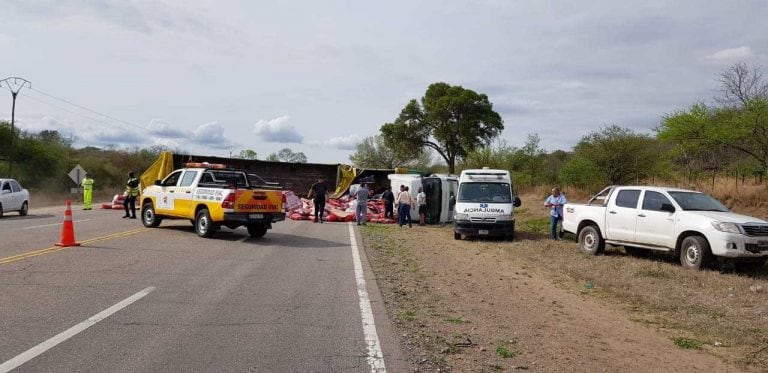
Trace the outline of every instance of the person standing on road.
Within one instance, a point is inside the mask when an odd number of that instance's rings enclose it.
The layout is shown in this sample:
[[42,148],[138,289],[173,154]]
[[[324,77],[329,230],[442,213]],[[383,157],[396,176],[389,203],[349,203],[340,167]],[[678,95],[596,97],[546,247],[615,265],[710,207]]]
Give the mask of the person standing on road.
[[86,174],[85,178],[81,181],[81,185],[83,189],[83,210],[92,210],[92,196],[94,180]]
[[357,190],[354,194],[357,202],[356,207],[356,215],[357,225],[366,225],[367,216],[368,212],[368,208],[367,204],[370,191],[366,184],[364,182]]
[[423,191],[423,187],[419,187],[418,192],[416,197],[416,201],[418,209],[417,211],[419,216],[419,226],[425,226],[425,219],[427,207],[426,204],[426,195]]
[[128,180],[126,181],[125,198],[123,204],[125,212],[123,218],[127,218],[136,219],[135,209],[136,211],[135,203],[137,198],[139,194],[139,180],[135,177],[133,172],[128,172]]
[[550,207],[550,238],[554,240],[559,240],[560,238],[558,232],[558,223],[560,223],[560,230],[562,230],[563,211],[563,207],[567,202],[567,200],[558,187],[552,188],[551,195],[545,200],[545,207]]
[[401,227],[407,223],[411,228],[412,226],[410,212],[412,202],[412,198],[409,192],[407,187],[403,186],[402,185],[401,190],[397,197],[398,209],[398,223],[400,227]]
[[314,212],[315,222],[323,223],[323,215],[325,208],[326,196],[328,193],[328,187],[323,176],[319,176],[317,182],[312,185],[308,194],[308,198],[312,198],[314,205]]

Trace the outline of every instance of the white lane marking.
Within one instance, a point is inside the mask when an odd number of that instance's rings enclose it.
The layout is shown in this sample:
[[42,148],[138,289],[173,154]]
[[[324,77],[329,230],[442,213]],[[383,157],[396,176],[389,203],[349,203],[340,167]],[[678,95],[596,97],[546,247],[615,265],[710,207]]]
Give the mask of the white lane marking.
[[147,295],[155,289],[155,287],[149,287],[141,291],[76,325],[9,360],[0,365],[0,373],[6,373],[20,366],[59,344],[74,336],[133,303]]
[[386,369],[381,348],[374,321],[371,304],[367,290],[358,247],[356,241],[354,229],[352,223],[349,223],[350,244],[352,251],[355,275],[364,335],[368,350],[368,354],[366,359],[371,369],[370,372],[376,372],[385,373]]
[[[34,229],[38,228],[54,226],[61,225],[63,224],[60,221],[59,223],[42,225],[27,227],[21,229],[23,230]],[[91,220],[93,219],[83,219],[81,220],[74,220],[73,223],[78,222],[82,222]]]

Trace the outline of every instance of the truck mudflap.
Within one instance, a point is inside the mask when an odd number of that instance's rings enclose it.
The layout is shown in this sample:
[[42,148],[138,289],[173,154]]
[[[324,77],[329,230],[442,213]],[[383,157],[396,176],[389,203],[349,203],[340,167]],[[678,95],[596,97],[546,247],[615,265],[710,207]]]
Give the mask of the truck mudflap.
[[[243,214],[252,213],[268,213],[274,215],[283,210],[282,203],[282,191],[257,190],[239,189],[235,191],[234,212]],[[283,218],[284,221],[284,213]]]
[[515,224],[515,220],[511,221],[508,221],[492,223],[476,223],[468,221],[456,221],[454,227],[454,232],[467,236],[486,236],[497,237],[510,236],[514,234]]

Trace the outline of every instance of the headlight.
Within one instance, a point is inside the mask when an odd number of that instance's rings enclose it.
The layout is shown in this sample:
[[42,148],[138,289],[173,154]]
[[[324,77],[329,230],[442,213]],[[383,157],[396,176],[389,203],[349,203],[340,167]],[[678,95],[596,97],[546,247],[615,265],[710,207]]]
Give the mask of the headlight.
[[454,220],[470,220],[470,218],[468,214],[458,213],[456,213],[454,217]]
[[740,234],[741,232],[738,225],[739,224],[727,222],[721,222],[715,221],[711,223],[715,229],[722,232]]

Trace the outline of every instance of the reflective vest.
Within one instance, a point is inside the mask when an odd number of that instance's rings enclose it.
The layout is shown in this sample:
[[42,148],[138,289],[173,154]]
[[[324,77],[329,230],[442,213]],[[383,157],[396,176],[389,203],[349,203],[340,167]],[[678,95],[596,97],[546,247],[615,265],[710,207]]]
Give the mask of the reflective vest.
[[82,185],[84,190],[92,190],[93,188],[94,180],[91,178],[90,178],[87,177],[82,180]]
[[130,196],[138,196],[139,194],[139,182],[137,178],[133,177],[134,178],[129,178],[127,182],[126,183],[126,193]]

